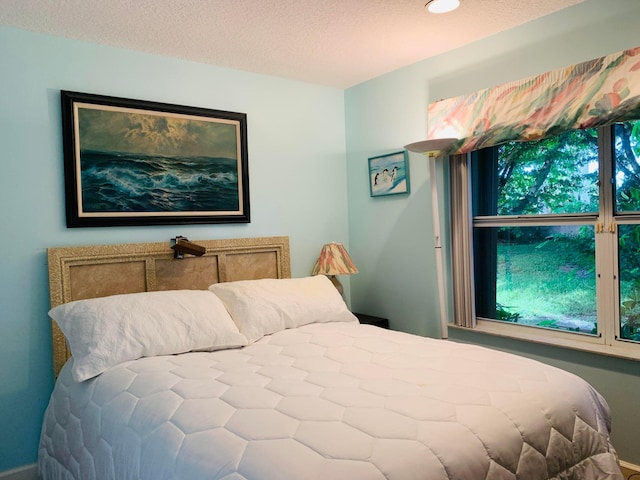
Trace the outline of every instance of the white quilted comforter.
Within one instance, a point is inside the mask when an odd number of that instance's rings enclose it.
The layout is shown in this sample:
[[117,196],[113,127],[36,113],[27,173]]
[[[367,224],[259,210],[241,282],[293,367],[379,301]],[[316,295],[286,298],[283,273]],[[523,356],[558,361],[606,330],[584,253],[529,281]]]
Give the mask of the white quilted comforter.
[[38,466],[43,479],[191,479],[324,479],[466,479],[621,479],[616,453],[609,441],[610,416],[607,404],[593,388],[574,375],[531,360],[473,346],[434,340],[357,324],[335,323],[309,325],[279,332],[241,349],[145,358],[115,366],[94,379],[79,384],[72,381],[68,363],[59,377],[44,419]]

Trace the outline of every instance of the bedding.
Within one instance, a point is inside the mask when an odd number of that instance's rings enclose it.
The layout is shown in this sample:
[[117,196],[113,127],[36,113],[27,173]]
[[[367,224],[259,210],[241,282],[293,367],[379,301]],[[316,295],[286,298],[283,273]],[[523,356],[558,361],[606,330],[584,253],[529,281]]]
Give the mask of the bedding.
[[622,479],[615,451],[609,440],[610,412],[605,400],[589,385],[572,374],[532,360],[475,346],[425,338],[352,322],[314,323],[273,332],[242,348],[146,357],[125,361],[82,383],[73,380],[74,358],[70,359],[60,373],[44,418],[39,450],[39,469],[42,479],[191,479],[297,479],[452,479],[463,480],[501,479]]
[[246,337],[240,333],[220,299],[207,291],[189,290],[135,293],[80,300],[63,304],[51,309],[49,314],[58,324],[65,336],[74,358],[72,374],[75,381],[83,381],[98,375],[108,368],[127,360],[132,360],[145,356],[180,353],[197,350],[214,350],[242,346],[248,343]]
[[301,278],[248,280],[213,284],[208,289],[222,300],[240,330],[251,343],[267,335],[288,328],[292,328],[311,323],[338,322],[353,322],[358,320],[348,309],[342,297],[330,280],[324,274]]

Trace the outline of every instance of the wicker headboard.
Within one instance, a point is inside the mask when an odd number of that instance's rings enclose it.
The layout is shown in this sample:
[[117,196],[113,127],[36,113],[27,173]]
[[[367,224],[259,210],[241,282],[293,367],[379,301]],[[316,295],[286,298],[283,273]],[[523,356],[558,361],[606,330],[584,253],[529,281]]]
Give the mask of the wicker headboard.
[[[117,294],[179,289],[206,289],[213,283],[262,278],[290,278],[289,237],[275,237],[245,238],[221,240],[192,240],[193,243],[206,247],[206,253],[201,257],[186,256],[183,260],[174,259],[168,242],[48,248],[48,261],[51,307],[71,301]],[[71,355],[64,336],[56,323],[52,322],[54,372],[56,376]]]

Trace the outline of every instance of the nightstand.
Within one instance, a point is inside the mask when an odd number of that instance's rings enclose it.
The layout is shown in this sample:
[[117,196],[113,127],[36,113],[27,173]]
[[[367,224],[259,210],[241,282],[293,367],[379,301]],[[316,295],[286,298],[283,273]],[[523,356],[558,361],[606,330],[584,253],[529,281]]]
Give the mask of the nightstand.
[[382,318],[365,314],[353,312],[353,314],[357,317],[361,324],[368,324],[388,329],[389,327],[389,320],[385,318]]

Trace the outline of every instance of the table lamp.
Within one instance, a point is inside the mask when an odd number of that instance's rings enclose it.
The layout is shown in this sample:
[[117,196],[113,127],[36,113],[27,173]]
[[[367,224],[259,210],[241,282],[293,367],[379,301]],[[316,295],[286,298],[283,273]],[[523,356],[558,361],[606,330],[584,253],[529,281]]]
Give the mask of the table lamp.
[[312,275],[316,275],[320,274],[328,276],[340,294],[343,295],[343,286],[335,275],[348,275],[358,273],[358,270],[353,263],[349,255],[344,247],[341,243],[332,242],[323,246],[318,259],[312,271]]

